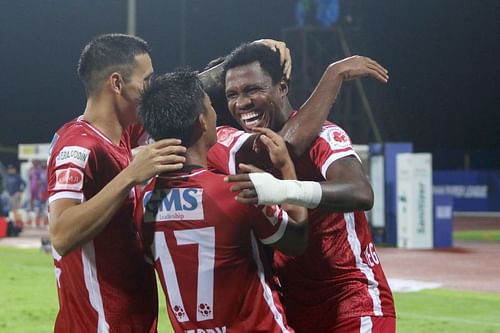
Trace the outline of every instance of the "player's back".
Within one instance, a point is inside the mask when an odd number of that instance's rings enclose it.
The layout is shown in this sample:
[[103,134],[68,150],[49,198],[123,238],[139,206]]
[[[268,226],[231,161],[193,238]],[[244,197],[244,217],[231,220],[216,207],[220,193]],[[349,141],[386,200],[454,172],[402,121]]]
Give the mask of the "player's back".
[[285,323],[282,308],[277,296],[268,285],[257,239],[268,241],[282,232],[280,226],[286,227],[278,210],[266,219],[261,209],[236,202],[228,184],[223,181],[224,176],[199,168],[186,172],[159,176],[146,187],[144,197],[144,237],[147,244],[151,244],[152,253],[167,299],[169,316],[176,332],[216,332],[278,332],[289,331]]

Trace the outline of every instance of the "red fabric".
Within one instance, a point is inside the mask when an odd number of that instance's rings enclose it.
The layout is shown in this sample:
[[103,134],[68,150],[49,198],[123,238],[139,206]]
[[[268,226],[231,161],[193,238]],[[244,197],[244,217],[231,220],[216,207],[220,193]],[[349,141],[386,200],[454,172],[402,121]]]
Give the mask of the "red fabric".
[[[93,240],[63,257],[54,252],[60,309],[55,324],[55,332],[94,332],[98,331],[121,332],[156,332],[157,304],[156,282],[152,266],[146,263],[139,238],[133,224],[132,216],[136,199],[134,190],[124,202],[122,206],[101,233]],[[74,120],[60,129],[57,133],[51,147],[48,165],[48,182],[49,202],[63,198],[89,200],[130,163],[130,145],[127,132],[118,146],[114,144],[95,128],[82,120]]]
[[[298,332],[322,332],[343,319],[364,316],[396,316],[392,294],[383,271],[374,246],[365,213],[361,211],[349,213],[334,213],[319,209],[309,210],[309,244],[304,255],[297,257],[290,257],[275,251],[274,266],[282,286],[283,300],[289,324]],[[325,122],[321,131],[306,153],[295,163],[299,180],[325,181],[326,170],[335,160],[349,156],[357,156],[345,131],[333,123]],[[223,127],[218,129],[218,143],[209,153],[209,166],[225,172],[235,170],[235,161],[231,158],[238,150],[239,140],[243,132]]]
[[[178,173],[159,176],[144,189],[143,207],[136,207],[138,223],[144,222],[144,240],[152,250],[152,255],[166,296],[168,313],[175,332],[226,332],[283,332],[286,327],[283,310],[276,293],[270,287],[266,277],[258,243],[255,238],[264,239],[281,234],[280,226],[287,220],[264,215],[263,208],[238,203],[229,189],[231,185],[223,181],[223,175],[213,173],[204,169],[196,169],[188,173]],[[273,216],[287,215],[278,213]]]

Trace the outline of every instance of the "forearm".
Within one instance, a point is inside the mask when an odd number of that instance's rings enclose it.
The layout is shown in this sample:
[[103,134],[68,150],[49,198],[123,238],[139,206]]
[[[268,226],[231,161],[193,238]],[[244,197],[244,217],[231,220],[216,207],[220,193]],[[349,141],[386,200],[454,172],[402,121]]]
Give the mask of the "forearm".
[[349,212],[357,210],[370,210],[372,207],[374,198],[372,189],[369,183],[364,181],[359,181],[355,182],[351,181],[342,182],[338,181],[336,182],[325,182],[321,183],[322,197],[319,206],[321,208],[328,209],[329,211],[342,212]]
[[203,85],[204,90],[209,96],[213,96],[219,93],[224,93],[224,84],[222,76],[223,71],[224,67],[224,63],[222,63],[209,69],[203,72],[198,74],[198,77],[201,81]]
[[51,216],[51,234],[52,242],[57,252],[61,255],[67,254],[76,248],[95,238],[106,226],[122,205],[124,201],[133,187],[134,182],[128,177],[126,173],[122,172],[106,185],[102,190],[89,200],[81,204],[72,206],[64,210],[57,216]]
[[332,63],[326,70],[312,94],[293,118],[289,119],[279,133],[289,145],[288,148],[295,159],[303,154],[318,135],[334,103],[342,85],[343,77],[339,69]]

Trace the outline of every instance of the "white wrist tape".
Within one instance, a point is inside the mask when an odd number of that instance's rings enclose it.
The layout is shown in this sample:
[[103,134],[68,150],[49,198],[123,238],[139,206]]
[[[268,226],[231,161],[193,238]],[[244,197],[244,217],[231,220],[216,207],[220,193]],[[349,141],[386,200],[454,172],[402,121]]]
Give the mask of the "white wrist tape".
[[268,173],[250,173],[249,176],[254,186],[257,193],[259,205],[276,204],[288,203],[309,208],[314,208],[318,206],[321,200],[322,194],[322,190],[320,185],[318,182],[308,181],[286,180],[280,180]]

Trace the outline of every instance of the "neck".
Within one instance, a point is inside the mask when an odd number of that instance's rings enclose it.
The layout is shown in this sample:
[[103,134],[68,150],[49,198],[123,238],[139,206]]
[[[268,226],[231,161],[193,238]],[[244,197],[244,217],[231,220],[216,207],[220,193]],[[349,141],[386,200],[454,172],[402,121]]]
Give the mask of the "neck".
[[288,98],[287,97],[283,103],[283,105],[281,111],[277,116],[278,118],[276,119],[277,125],[277,131],[280,131],[283,127],[286,122],[287,122],[290,115],[294,110],[290,103]]
[[206,168],[207,166],[207,158],[209,147],[205,147],[207,146],[202,142],[200,142],[201,140],[196,141],[194,144],[187,148],[187,150],[185,154],[186,160],[184,164],[187,165],[198,165]]
[[122,124],[118,116],[118,111],[111,99],[104,96],[98,96],[94,97],[88,97],[86,107],[82,118],[98,129],[115,144],[119,144],[123,133],[126,129],[126,125]]

